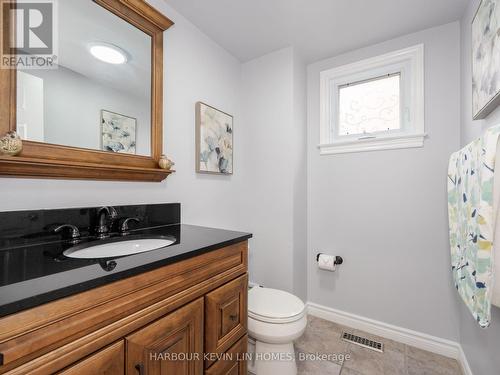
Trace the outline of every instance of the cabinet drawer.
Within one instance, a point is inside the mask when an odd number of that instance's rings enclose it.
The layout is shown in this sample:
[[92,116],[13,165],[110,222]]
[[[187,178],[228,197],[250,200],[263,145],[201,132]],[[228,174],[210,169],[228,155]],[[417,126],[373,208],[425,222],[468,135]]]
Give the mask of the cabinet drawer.
[[225,353],[224,357],[213,364],[210,368],[205,371],[205,375],[247,375],[247,365],[246,358],[248,339],[247,335],[245,335]]
[[86,358],[74,365],[58,373],[58,375],[72,375],[91,374],[114,375],[124,375],[125,346],[123,340],[111,345]]
[[[205,353],[224,353],[242,337],[247,331],[247,299],[248,275],[246,274],[216,289],[205,296]],[[205,367],[208,368],[214,361],[210,358],[205,361]]]

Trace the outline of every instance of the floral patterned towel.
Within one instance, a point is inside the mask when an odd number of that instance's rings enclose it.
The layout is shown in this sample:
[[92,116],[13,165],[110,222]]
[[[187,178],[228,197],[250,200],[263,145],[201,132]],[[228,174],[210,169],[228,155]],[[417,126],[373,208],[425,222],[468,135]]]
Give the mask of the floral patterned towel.
[[448,171],[448,203],[452,272],[456,288],[480,326],[484,328],[489,326],[493,283],[493,237],[496,217],[493,213],[493,196],[495,161],[498,140],[500,132],[500,126],[496,126],[487,130],[483,137],[476,140],[451,156]]

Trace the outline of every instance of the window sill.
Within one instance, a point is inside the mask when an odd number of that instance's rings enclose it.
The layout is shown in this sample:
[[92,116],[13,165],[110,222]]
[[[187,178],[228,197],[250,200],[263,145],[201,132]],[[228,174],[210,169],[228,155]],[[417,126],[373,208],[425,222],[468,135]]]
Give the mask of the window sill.
[[348,153],[370,151],[388,150],[395,149],[416,148],[423,147],[424,141],[426,134],[413,134],[411,135],[401,135],[381,138],[359,139],[355,139],[347,141],[341,141],[329,144],[323,144],[317,145],[320,151],[320,155],[324,155]]

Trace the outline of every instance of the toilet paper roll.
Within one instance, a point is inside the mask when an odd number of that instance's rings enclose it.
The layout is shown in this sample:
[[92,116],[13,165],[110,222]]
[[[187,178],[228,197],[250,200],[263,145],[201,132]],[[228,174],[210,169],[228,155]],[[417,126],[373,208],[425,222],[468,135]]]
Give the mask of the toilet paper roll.
[[333,272],[334,271],[336,270],[336,263],[335,265],[336,256],[332,255],[322,254],[320,254],[318,258],[318,267],[321,269]]

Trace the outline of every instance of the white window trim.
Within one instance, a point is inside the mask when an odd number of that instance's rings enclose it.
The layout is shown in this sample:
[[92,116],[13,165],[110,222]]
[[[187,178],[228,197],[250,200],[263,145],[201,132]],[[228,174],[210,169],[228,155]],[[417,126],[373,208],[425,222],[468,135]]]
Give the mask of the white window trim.
[[[321,155],[378,150],[423,147],[425,136],[424,113],[424,45],[420,44],[411,47],[324,71],[320,72],[320,142],[318,146]],[[395,66],[405,74],[409,84],[410,107],[411,125],[409,129],[404,129],[396,133],[388,133],[381,135],[375,135],[369,138],[358,135],[351,138],[344,136],[340,139],[335,140],[334,131],[331,121],[336,117],[338,93],[338,86],[351,80],[353,76],[362,78],[368,73],[368,77],[379,71],[382,75],[388,72],[394,73]]]

